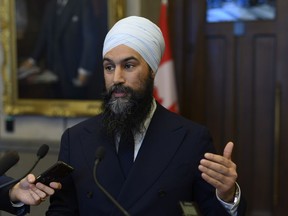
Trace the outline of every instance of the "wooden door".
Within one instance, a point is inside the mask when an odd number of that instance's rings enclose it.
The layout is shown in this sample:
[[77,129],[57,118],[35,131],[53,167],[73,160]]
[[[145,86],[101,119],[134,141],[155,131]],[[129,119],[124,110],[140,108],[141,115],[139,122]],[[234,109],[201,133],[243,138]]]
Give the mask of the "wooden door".
[[205,23],[205,12],[205,1],[194,0],[190,1],[169,1],[172,6],[170,14],[173,14],[172,29],[176,67],[180,97],[181,113],[185,116],[208,126],[213,136],[218,151],[222,151],[225,144],[231,140],[235,142],[234,161],[238,164],[239,181],[243,194],[247,201],[248,207],[247,215],[256,216],[277,216],[286,215],[288,211],[288,183],[288,138],[287,134],[288,128],[288,70],[288,18],[287,14],[288,6],[288,0],[278,0],[276,5],[277,17],[271,21],[255,21],[232,23],[215,23],[211,24]]

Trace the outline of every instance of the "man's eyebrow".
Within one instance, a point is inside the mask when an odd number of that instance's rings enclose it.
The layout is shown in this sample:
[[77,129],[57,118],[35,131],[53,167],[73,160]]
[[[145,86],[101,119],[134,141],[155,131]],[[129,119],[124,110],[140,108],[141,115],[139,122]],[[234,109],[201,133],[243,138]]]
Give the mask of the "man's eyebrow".
[[[132,56],[129,56],[129,57],[122,59],[121,62],[125,62],[131,60],[135,60],[139,61],[136,57]],[[113,62],[113,60],[109,58],[105,57],[103,59],[103,63],[104,61]]]
[[139,61],[138,60],[136,57],[132,56],[128,57],[124,59],[122,60],[124,61],[135,60]]
[[107,61],[111,62],[112,60],[108,58],[104,57],[106,58],[103,58],[103,62],[106,61]]

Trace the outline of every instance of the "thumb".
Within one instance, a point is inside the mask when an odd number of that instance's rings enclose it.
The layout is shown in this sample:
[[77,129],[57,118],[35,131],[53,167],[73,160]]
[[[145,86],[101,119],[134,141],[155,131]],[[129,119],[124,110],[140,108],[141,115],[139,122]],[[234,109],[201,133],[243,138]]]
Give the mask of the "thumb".
[[27,182],[31,184],[35,182],[36,179],[34,175],[33,174],[29,174],[26,176]]
[[225,147],[223,152],[223,156],[228,159],[231,160],[232,156],[233,149],[234,145],[233,142],[228,142]]
[[30,183],[29,180],[29,176],[28,174],[25,178],[21,179],[20,184],[20,188],[25,189],[29,188]]
[[33,184],[35,181],[35,176],[32,174],[28,174],[27,176],[20,181],[20,187],[26,189],[28,189],[32,183]]

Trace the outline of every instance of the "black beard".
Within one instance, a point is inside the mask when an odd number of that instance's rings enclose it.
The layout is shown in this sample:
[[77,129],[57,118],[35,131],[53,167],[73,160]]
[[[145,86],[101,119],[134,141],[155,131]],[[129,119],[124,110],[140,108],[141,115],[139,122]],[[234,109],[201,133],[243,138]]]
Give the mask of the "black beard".
[[[154,81],[150,76],[145,83],[144,90],[138,91],[134,91],[131,88],[123,86],[122,84],[113,86],[109,91],[104,94],[103,113],[103,127],[108,135],[123,134],[121,135],[125,136],[128,130],[132,130],[136,133],[140,132],[144,127],[144,123],[147,116],[150,111],[152,106],[153,96],[153,91]],[[125,92],[127,96],[124,98],[112,98],[112,93],[116,91],[121,92]]]

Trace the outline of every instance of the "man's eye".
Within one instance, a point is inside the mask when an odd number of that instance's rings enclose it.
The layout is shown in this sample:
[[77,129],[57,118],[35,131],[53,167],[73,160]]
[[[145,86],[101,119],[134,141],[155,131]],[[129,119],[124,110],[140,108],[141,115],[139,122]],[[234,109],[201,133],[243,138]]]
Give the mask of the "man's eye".
[[126,69],[130,69],[134,67],[134,65],[132,64],[126,64],[125,67]]
[[113,71],[114,69],[115,68],[111,65],[107,65],[106,67],[105,65],[105,70],[108,71]]

